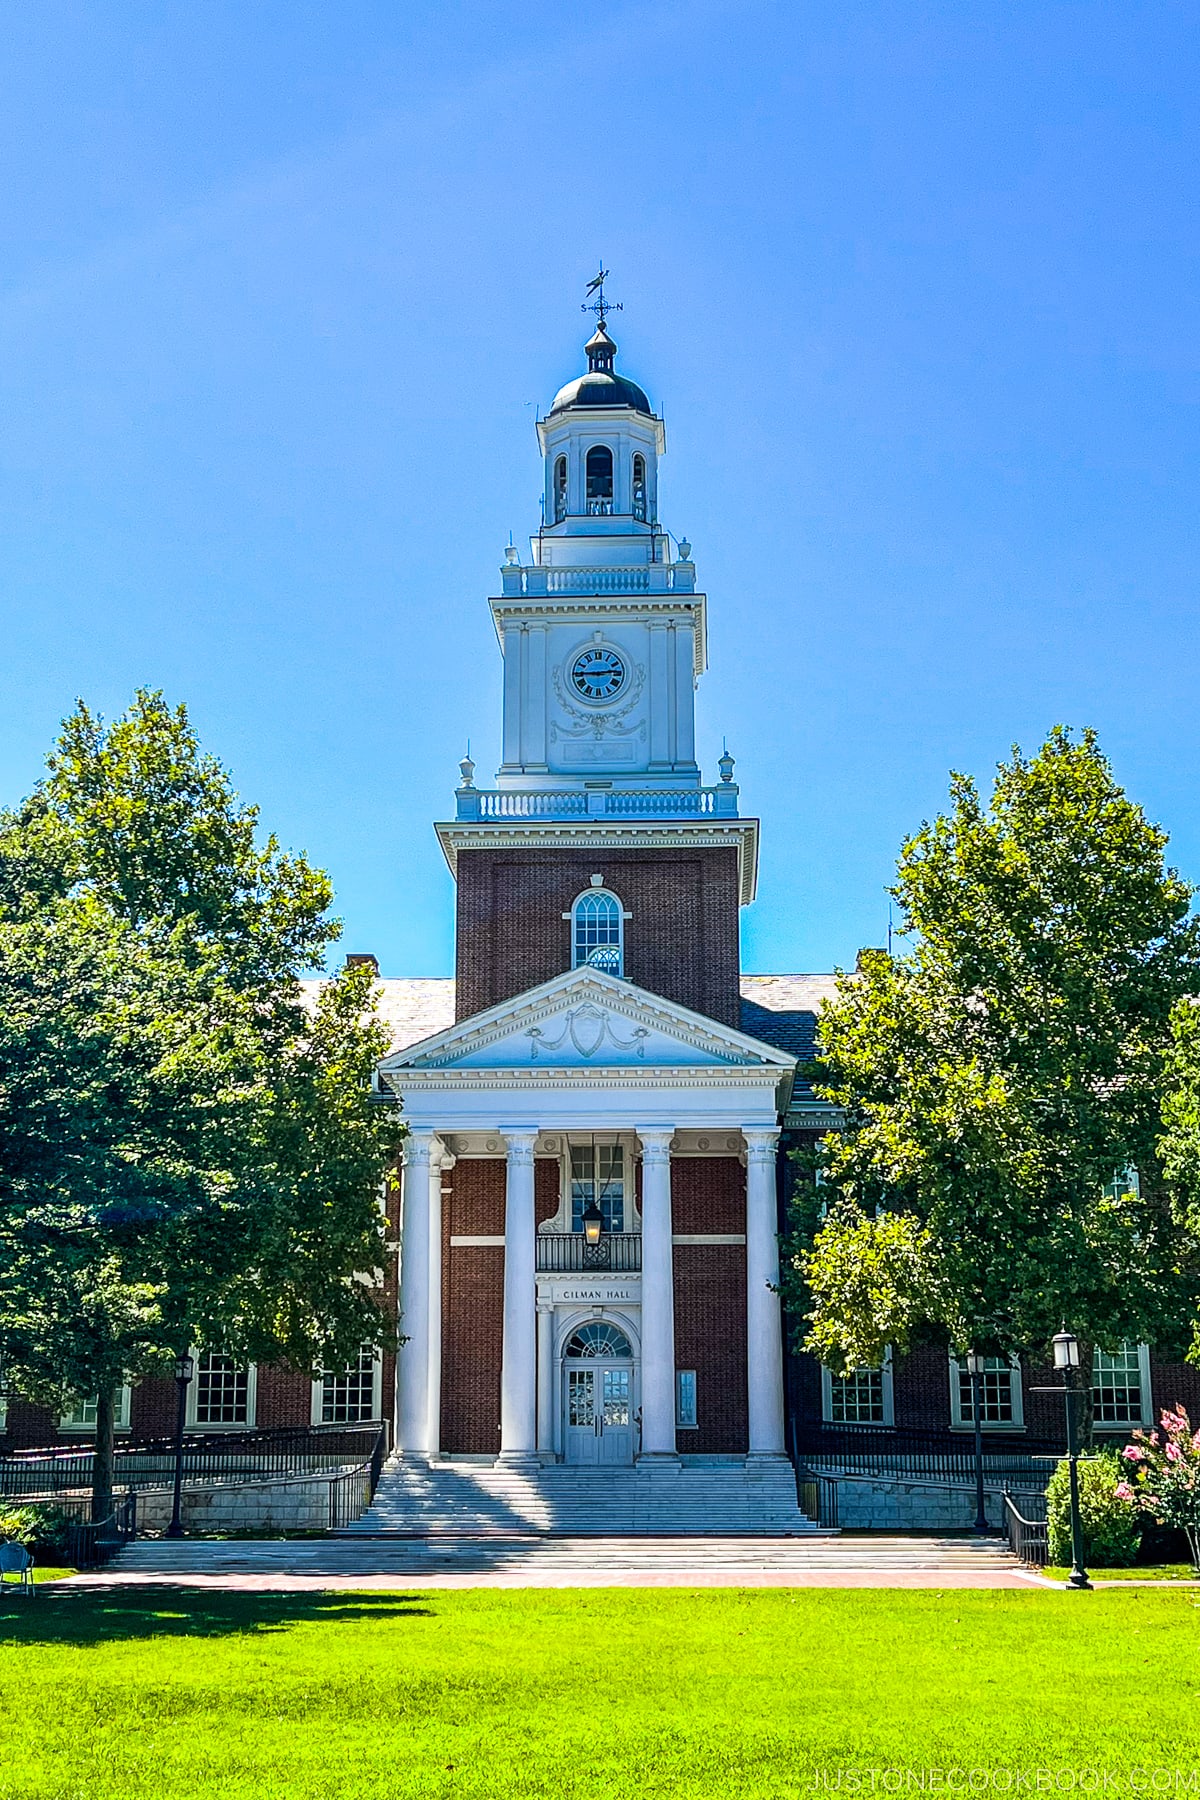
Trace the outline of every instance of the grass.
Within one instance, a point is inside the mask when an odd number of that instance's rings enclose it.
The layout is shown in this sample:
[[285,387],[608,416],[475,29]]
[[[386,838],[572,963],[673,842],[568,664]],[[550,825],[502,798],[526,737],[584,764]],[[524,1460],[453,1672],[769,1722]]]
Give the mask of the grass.
[[[1188,1564],[1148,1564],[1116,1568],[1088,1569],[1089,1578],[1094,1582],[1129,1581],[1195,1581],[1197,1577],[1194,1569]],[[1038,1572],[1054,1580],[1065,1581],[1071,1572],[1069,1567],[1051,1567],[1047,1566]]]
[[1200,1760],[1200,1598],[1187,1591],[1135,1589],[1102,1597],[1052,1591],[740,1590],[497,1590],[281,1595],[159,1588],[107,1590],[55,1587],[22,1602],[6,1596],[0,1616],[0,1794],[7,1800],[293,1800],[534,1796],[552,1800],[733,1800],[799,1796],[844,1769],[1192,1770]]

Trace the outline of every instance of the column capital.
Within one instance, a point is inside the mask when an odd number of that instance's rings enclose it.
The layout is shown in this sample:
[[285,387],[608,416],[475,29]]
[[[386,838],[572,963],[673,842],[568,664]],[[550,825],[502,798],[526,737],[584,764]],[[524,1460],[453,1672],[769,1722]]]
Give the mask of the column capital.
[[675,1127],[646,1126],[637,1126],[635,1130],[642,1148],[642,1156],[643,1164],[656,1164],[669,1162],[670,1157],[670,1148],[675,1132]]
[[534,1150],[538,1135],[537,1130],[519,1129],[507,1129],[501,1125],[500,1133],[506,1143],[506,1157],[509,1164],[520,1166],[531,1165],[534,1159]]
[[402,1156],[403,1164],[406,1168],[430,1163],[432,1157],[436,1140],[434,1132],[427,1130],[410,1130],[404,1139]]
[[742,1127],[742,1133],[746,1147],[747,1162],[774,1163],[781,1131],[776,1127]]

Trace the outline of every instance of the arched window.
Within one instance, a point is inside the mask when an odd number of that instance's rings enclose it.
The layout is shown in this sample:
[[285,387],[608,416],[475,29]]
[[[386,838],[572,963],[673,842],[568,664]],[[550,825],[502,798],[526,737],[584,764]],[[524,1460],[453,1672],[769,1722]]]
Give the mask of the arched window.
[[565,518],[567,513],[567,460],[565,456],[560,456],[555,463],[554,488],[554,518],[556,523]]
[[635,454],[633,461],[632,492],[632,511],[635,519],[644,522],[647,516],[646,477],[645,458],[640,454]]
[[589,515],[611,514],[613,510],[613,456],[610,448],[598,444],[588,451],[586,459],[586,509]]
[[566,1346],[565,1355],[567,1359],[580,1359],[611,1358],[628,1359],[632,1357],[632,1349],[628,1339],[617,1327],[605,1321],[594,1321],[583,1326],[573,1334]]
[[573,967],[590,966],[619,977],[623,976],[623,908],[616,896],[604,890],[592,888],[578,898],[572,910]]

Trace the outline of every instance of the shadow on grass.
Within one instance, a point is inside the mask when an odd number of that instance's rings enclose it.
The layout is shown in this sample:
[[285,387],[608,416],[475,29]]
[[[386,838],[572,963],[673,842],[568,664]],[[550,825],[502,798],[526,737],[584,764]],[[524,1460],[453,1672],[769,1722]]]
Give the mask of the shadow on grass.
[[84,1646],[121,1641],[224,1636],[285,1630],[302,1623],[380,1622],[433,1616],[433,1609],[407,1594],[329,1594],[317,1592],[237,1592],[156,1585],[151,1589],[74,1588],[47,1583],[33,1596],[0,1598],[0,1643]]

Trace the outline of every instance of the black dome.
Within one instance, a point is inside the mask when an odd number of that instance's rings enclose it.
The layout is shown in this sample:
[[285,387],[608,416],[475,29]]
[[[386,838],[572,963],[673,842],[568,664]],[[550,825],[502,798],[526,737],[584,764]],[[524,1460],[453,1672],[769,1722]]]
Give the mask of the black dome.
[[595,333],[585,346],[588,362],[588,372],[560,389],[551,406],[549,416],[574,407],[601,408],[628,408],[654,417],[647,395],[637,384],[615,373],[613,366],[618,347],[609,335],[602,316]]
[[624,377],[611,373],[596,371],[590,371],[563,386],[555,397],[548,417],[572,407],[605,408],[628,408],[652,416],[653,410],[648,398],[640,386]]

